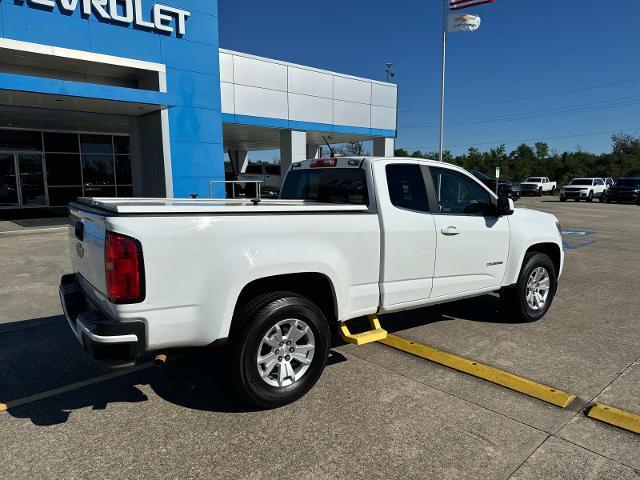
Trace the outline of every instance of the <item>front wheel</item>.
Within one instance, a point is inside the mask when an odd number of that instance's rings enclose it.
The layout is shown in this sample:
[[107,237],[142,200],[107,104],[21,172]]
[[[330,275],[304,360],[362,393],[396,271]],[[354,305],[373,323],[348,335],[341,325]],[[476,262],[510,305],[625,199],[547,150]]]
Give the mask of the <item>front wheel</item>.
[[329,326],[323,312],[307,298],[291,292],[276,292],[269,294],[264,294],[251,301],[238,315],[236,319],[241,326],[233,336],[234,353],[232,368],[233,381],[237,384],[242,396],[253,404],[261,408],[273,408],[293,402],[303,396],[314,386],[324,369],[329,349]]
[[538,191],[538,197],[542,197],[543,192],[542,188],[539,188]]
[[588,196],[586,200],[588,202],[592,202],[593,200],[594,194],[593,196],[593,191],[591,191]]
[[557,285],[557,276],[554,264],[546,254],[535,252],[529,252],[525,256],[516,286],[505,288],[501,291],[501,299],[505,313],[518,322],[530,322],[538,320],[546,314],[550,307],[554,297]]

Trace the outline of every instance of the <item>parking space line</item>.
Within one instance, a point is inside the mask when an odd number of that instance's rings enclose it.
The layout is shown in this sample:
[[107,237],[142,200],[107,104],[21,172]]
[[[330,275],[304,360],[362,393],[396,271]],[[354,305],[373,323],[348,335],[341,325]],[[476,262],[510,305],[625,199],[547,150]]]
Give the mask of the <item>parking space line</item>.
[[600,421],[635,433],[640,435],[640,415],[635,414],[606,405],[600,404],[596,404],[585,409],[585,414],[586,416]]
[[568,406],[575,400],[576,396],[565,392],[530,380],[492,367],[448,353],[393,335],[389,334],[386,339],[378,341],[380,343],[411,354],[488,381],[546,402],[564,408]]
[[116,378],[132,373],[149,368],[153,366],[153,362],[148,362],[126,370],[117,371],[97,377],[56,388],[43,392],[4,403],[0,403],[0,412],[7,411],[10,409],[18,407],[65,393]]

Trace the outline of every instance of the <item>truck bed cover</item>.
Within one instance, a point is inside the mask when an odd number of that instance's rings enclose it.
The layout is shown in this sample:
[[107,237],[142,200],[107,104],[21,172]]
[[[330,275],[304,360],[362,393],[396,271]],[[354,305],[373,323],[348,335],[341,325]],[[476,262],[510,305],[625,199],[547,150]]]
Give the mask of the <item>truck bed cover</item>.
[[219,199],[185,199],[163,198],[114,198],[80,197],[76,203],[118,214],[180,214],[189,213],[200,214],[269,213],[288,213],[337,212],[363,212],[370,209],[365,205],[322,203],[295,200],[263,199],[256,203],[249,199],[235,199],[231,200]]

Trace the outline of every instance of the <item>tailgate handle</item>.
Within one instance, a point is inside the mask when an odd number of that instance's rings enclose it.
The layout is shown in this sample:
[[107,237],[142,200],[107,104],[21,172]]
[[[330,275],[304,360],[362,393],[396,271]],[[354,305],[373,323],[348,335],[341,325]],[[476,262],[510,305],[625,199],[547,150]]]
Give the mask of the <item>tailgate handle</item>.
[[81,221],[77,221],[75,224],[74,228],[75,236],[78,240],[83,241],[84,239],[84,225]]

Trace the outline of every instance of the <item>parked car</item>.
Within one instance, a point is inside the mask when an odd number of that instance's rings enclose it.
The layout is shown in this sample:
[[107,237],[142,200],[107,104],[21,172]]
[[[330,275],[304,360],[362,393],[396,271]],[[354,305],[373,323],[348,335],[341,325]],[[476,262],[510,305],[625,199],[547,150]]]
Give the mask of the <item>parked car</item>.
[[584,200],[588,202],[592,202],[594,198],[598,198],[602,203],[605,199],[606,193],[606,186],[604,180],[601,178],[575,178],[567,185],[562,187],[560,191],[560,201],[563,202],[568,199],[572,199],[576,201]]
[[541,196],[545,193],[554,194],[557,186],[556,182],[552,182],[546,177],[530,177],[520,184],[522,196],[527,195],[534,195]]
[[615,184],[615,181],[610,177],[605,177],[604,180],[607,191],[608,190]]
[[[498,196],[505,196],[513,199],[514,201],[519,199],[521,190],[519,183],[506,180],[499,180],[498,185]],[[484,184],[493,192],[496,193],[496,179],[492,178],[480,171],[476,170],[472,170],[471,173]]]
[[606,193],[605,199],[607,203],[614,202],[623,203],[635,203],[640,205],[640,178],[636,177],[637,178],[620,178]]
[[[358,158],[309,159],[292,164],[278,200],[213,200],[82,198],[70,205],[69,236],[73,273],[62,277],[59,291],[65,317],[72,331],[90,357],[111,368],[131,366],[146,352],[165,352],[169,349],[229,344],[224,368],[249,402],[261,407],[273,407],[297,400],[314,385],[323,370],[329,352],[331,323],[342,331],[346,321],[359,317],[401,311],[499,291],[509,320],[531,321],[543,318],[553,301],[564,258],[559,222],[553,215],[530,209],[514,209],[512,200],[497,196],[465,170],[449,164],[420,159]],[[211,366],[212,375],[220,375],[220,366]],[[375,336],[386,331],[376,327],[369,332]]]
[[261,181],[261,191],[263,196],[277,196],[280,191],[282,183],[280,164],[249,164],[244,173],[238,173],[233,177],[239,182],[248,182],[237,184],[240,193],[252,197],[256,196],[255,188],[255,183],[248,183],[250,182]]

